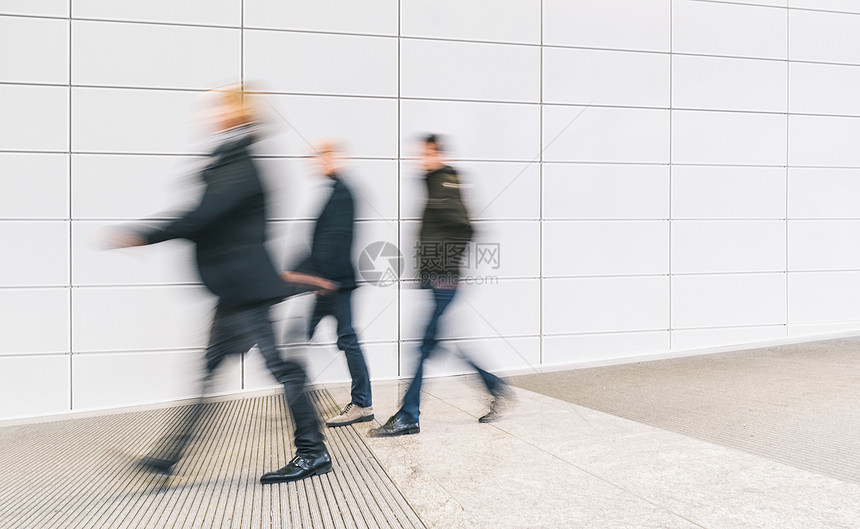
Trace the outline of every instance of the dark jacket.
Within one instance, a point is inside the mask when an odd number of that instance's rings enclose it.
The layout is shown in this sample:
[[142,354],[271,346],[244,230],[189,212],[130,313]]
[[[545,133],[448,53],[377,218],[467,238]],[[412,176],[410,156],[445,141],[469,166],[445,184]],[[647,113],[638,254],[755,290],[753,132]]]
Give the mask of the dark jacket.
[[331,193],[317,220],[314,228],[311,255],[298,271],[313,274],[338,283],[341,289],[356,288],[356,276],[352,260],[352,246],[354,234],[354,200],[349,189],[338,176],[333,180]]
[[177,220],[142,235],[148,243],[154,243],[179,238],[188,239],[196,243],[196,258],[200,277],[208,289],[219,298],[219,305],[224,308],[237,308],[282,300],[289,290],[276,271],[266,248],[266,216],[265,193],[248,151],[253,138],[249,134],[224,144],[213,152],[211,163],[200,173],[205,185],[205,192],[198,206]]
[[461,183],[455,170],[447,165],[439,169],[426,174],[427,200],[422,219],[418,249],[418,265],[422,281],[426,285],[426,280],[433,275],[458,276],[468,254],[457,254],[463,251],[468,252],[468,244],[474,232],[461,193]]

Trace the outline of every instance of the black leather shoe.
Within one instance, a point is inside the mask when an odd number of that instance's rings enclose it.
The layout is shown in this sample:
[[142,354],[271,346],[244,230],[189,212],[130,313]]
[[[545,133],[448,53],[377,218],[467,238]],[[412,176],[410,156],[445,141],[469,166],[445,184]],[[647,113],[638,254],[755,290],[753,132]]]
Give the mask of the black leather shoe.
[[167,475],[171,475],[173,467],[178,461],[169,460],[153,457],[144,457],[138,461],[139,466],[146,470]]
[[370,429],[367,434],[371,437],[390,437],[411,434],[416,434],[420,432],[420,426],[416,421],[415,423],[405,422],[400,415],[396,414],[389,418],[385,424],[377,428]]
[[278,470],[266,473],[260,478],[260,482],[264,484],[296,481],[314,475],[321,475],[330,472],[332,469],[331,457],[326,450],[318,454],[309,456],[297,454],[287,465]]

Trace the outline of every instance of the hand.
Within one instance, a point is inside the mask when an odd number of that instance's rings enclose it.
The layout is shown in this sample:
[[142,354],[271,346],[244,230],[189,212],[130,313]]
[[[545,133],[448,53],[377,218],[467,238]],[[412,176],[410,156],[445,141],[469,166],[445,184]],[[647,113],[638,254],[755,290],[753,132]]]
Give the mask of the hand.
[[104,244],[107,249],[115,249],[142,246],[146,244],[146,241],[141,237],[133,232],[122,230],[113,230],[104,235]]
[[316,292],[321,295],[329,295],[335,292],[339,287],[338,283],[316,276],[311,275],[298,272],[288,271],[283,271],[281,277],[285,282],[292,283],[296,283],[310,286],[317,287]]
[[315,292],[319,295],[326,296],[334,294],[338,289],[338,283],[324,279],[320,279],[319,285],[321,288]]

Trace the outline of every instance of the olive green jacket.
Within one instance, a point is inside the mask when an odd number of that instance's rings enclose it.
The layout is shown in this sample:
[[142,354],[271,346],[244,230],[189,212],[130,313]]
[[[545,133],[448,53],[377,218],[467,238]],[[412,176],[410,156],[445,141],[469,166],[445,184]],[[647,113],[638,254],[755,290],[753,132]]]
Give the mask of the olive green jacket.
[[[418,267],[423,281],[430,275],[459,276],[468,254],[468,243],[472,239],[473,229],[461,192],[462,185],[456,171],[448,165],[426,174],[427,200],[423,215],[418,248]],[[465,247],[466,254],[457,259],[456,254]]]

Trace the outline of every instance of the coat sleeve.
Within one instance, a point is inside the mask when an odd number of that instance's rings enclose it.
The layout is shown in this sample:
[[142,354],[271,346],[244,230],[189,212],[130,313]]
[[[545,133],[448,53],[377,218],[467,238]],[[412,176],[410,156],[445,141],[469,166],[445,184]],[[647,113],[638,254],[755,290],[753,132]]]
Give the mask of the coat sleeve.
[[208,185],[201,200],[196,208],[185,213],[181,218],[142,234],[148,243],[152,244],[173,239],[182,238],[194,240],[202,232],[214,222],[231,212],[247,198],[255,193],[252,179],[248,178],[245,170],[236,164],[232,164],[219,169],[226,173]]
[[[348,253],[351,245],[354,217],[354,206],[352,197],[347,189],[343,188],[335,192],[319,220],[311,257],[314,266],[321,276],[325,278],[336,278],[343,273],[341,262],[344,258],[344,252]],[[347,254],[346,259],[352,258]]]

